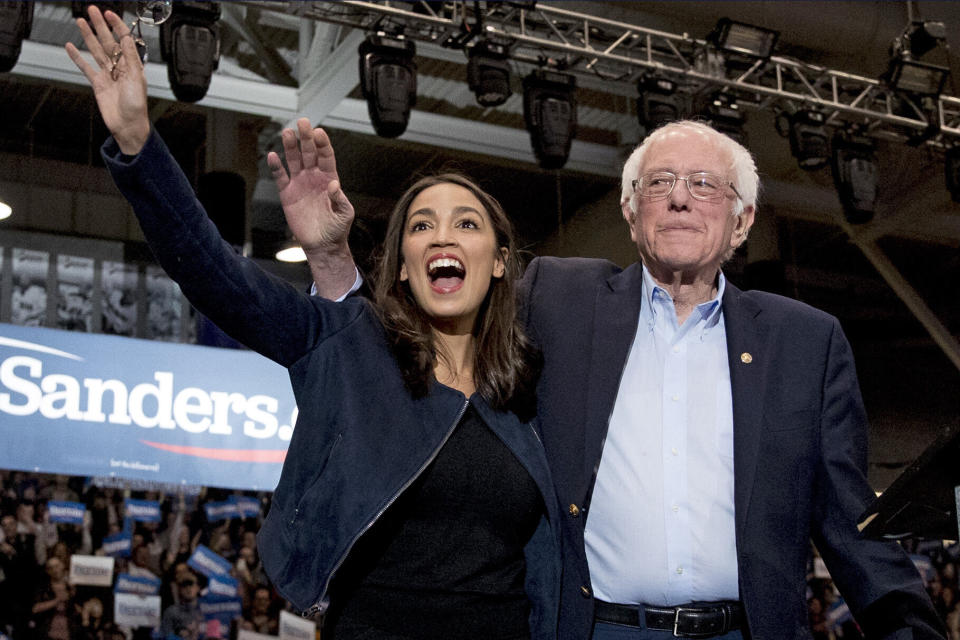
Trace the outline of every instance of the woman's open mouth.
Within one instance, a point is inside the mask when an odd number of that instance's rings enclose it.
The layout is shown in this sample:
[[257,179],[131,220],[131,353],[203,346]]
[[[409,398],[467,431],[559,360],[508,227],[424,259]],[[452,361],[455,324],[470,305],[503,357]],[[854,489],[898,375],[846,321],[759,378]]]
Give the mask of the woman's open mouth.
[[450,293],[459,289],[463,284],[466,272],[465,268],[458,258],[451,256],[435,256],[429,260],[427,267],[427,274],[430,280],[431,286],[437,293]]

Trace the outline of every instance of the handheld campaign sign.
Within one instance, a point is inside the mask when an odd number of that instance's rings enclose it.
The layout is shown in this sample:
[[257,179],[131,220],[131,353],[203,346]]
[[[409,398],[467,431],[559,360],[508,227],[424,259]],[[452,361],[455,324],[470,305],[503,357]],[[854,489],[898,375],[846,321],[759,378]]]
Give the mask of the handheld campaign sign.
[[120,531],[122,532],[104,538],[102,548],[103,552],[109,556],[116,557],[129,557],[131,553],[132,541],[132,536],[130,531]]
[[51,522],[82,525],[84,521],[84,516],[86,512],[86,507],[83,503],[62,501],[49,501],[47,505],[50,523]]
[[239,584],[237,580],[229,575],[210,575],[207,588],[209,593],[216,596],[225,597],[234,597],[238,595]]
[[223,520],[233,519],[239,517],[237,504],[231,500],[220,502],[210,502],[205,505],[205,510],[207,521],[212,522]]
[[115,558],[111,557],[95,556],[73,555],[70,562],[69,582],[73,585],[108,586],[113,585],[113,571]]
[[286,369],[253,352],[150,341],[114,336],[0,324],[0,442],[17,442],[17,447],[0,447],[0,468],[95,477],[114,477],[163,483],[270,490],[276,486],[297,413]]
[[189,566],[208,577],[215,576],[227,576],[231,569],[231,564],[225,559],[204,545],[198,545],[196,549],[187,562]]
[[117,580],[115,586],[115,592],[122,593],[131,593],[143,595],[158,595],[162,582],[160,578],[122,573],[117,576]]
[[236,504],[237,510],[239,517],[244,518],[256,517],[260,514],[261,506],[259,499],[248,496],[231,496],[231,500]]
[[162,517],[159,503],[155,501],[143,500],[139,500],[127,498],[124,503],[124,511],[125,517],[135,521],[160,523]]
[[242,600],[238,597],[228,597],[214,596],[209,594],[202,597],[199,601],[199,605],[201,612],[207,620],[215,619],[219,620],[228,627],[231,620],[242,616]]
[[115,593],[114,598],[114,621],[121,626],[134,627],[159,627],[161,620],[160,610],[161,606],[161,600],[159,595],[144,596],[127,593]]
[[279,636],[280,640],[314,640],[316,631],[316,625],[313,621],[304,619],[286,611],[281,611],[279,621]]

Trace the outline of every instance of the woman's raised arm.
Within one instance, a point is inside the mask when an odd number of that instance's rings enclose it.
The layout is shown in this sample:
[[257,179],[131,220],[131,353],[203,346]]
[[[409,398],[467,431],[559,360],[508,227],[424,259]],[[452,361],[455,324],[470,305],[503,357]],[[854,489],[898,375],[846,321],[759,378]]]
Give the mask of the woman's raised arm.
[[297,132],[287,128],[282,131],[283,149],[289,171],[285,169],[277,153],[271,151],[266,159],[275,181],[288,225],[307,256],[318,295],[330,299],[335,299],[348,292],[355,282],[356,271],[347,240],[354,215],[353,207],[341,189],[333,148],[325,131],[320,128],[311,129],[310,120],[301,117],[297,122]]
[[96,66],[91,66],[77,48],[71,42],[65,45],[67,53],[88,80],[93,90],[102,118],[124,154],[135,155],[141,150],[151,132],[147,108],[147,85],[142,63],[138,55],[130,29],[117,14],[109,10],[103,15],[95,5],[88,5],[89,22],[79,17],[76,22]]

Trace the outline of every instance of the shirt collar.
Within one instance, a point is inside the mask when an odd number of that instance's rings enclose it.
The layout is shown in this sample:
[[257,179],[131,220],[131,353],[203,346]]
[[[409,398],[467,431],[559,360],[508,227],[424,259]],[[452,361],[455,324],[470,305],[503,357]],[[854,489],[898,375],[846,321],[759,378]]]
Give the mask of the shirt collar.
[[[640,312],[641,325],[645,323],[652,327],[657,315],[657,308],[659,304],[672,304],[672,298],[669,293],[655,282],[646,266],[642,264],[642,302]],[[705,331],[717,325],[721,316],[722,298],[725,291],[726,280],[722,270],[718,272],[717,293],[713,298],[697,305]]]

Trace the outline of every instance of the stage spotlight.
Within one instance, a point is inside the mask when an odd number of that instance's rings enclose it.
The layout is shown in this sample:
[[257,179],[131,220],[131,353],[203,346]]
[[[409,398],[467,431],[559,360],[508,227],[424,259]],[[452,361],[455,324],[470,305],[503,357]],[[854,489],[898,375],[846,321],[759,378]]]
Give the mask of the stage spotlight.
[[882,78],[889,86],[897,90],[921,96],[935,96],[940,94],[950,72],[949,67],[920,62],[917,59],[946,41],[946,29],[944,23],[937,21],[917,21],[909,23],[901,35],[894,39],[890,49],[890,59],[887,71]]
[[863,224],[873,218],[877,197],[878,171],[874,156],[874,144],[869,138],[853,134],[838,132],[834,137],[832,143],[832,168],[833,178],[846,219],[852,224]]
[[676,94],[677,84],[671,80],[655,77],[648,77],[639,79],[638,84],[639,95],[637,105],[639,124],[649,132],[664,124],[678,119],[681,112],[682,97]]
[[949,68],[900,57],[893,57],[890,62],[888,70],[884,78],[889,86],[894,89],[921,96],[938,96],[942,91],[950,72]]
[[801,110],[789,116],[789,138],[791,153],[797,160],[800,167],[805,170],[815,170],[826,166],[830,160],[830,149],[824,113],[813,110]]
[[282,244],[281,248],[275,253],[275,260],[282,262],[293,263],[306,262],[307,258],[300,244],[292,240],[288,240]]
[[414,60],[415,44],[401,35],[394,36],[378,33],[368,37],[359,47],[359,62],[360,84],[363,95],[367,102],[369,116],[376,133],[382,137],[392,138],[401,135],[408,125],[411,109],[416,101],[417,66]]
[[960,146],[954,146],[946,150],[945,159],[945,170],[946,184],[953,201],[960,203]]
[[12,207],[1,199],[0,200],[0,220],[8,218],[12,215]]
[[576,134],[576,124],[577,110],[575,91],[576,82],[574,76],[550,71],[537,69],[523,79],[524,96],[524,116],[527,128],[530,133],[533,150],[540,166],[546,169],[555,169],[562,168],[568,159],[571,143]]
[[507,46],[484,39],[477,42],[473,47],[468,50],[467,79],[469,87],[474,93],[479,104],[486,107],[491,107],[503,104],[511,96],[510,81],[510,71],[507,59]]
[[725,18],[721,18],[707,39],[719,49],[727,53],[767,60],[771,56],[779,36],[779,32],[732,20]]
[[747,136],[743,129],[746,119],[744,114],[740,111],[739,106],[733,98],[722,93],[715,96],[702,110],[702,114],[711,126],[732,138],[742,145],[747,147]]
[[8,72],[16,65],[21,51],[22,41],[30,36],[33,17],[33,1],[28,2],[0,2],[0,72]]
[[904,32],[893,42],[890,54],[908,58],[921,57],[936,47],[946,42],[946,28],[944,23],[940,21],[931,21],[915,20],[906,26]]
[[218,2],[205,2],[193,0],[174,2],[171,16],[160,25],[161,58],[167,63],[168,79],[174,94],[179,101],[195,102],[203,98],[208,90],[213,72],[218,68],[220,53],[220,30],[217,22],[220,17],[220,6]]

